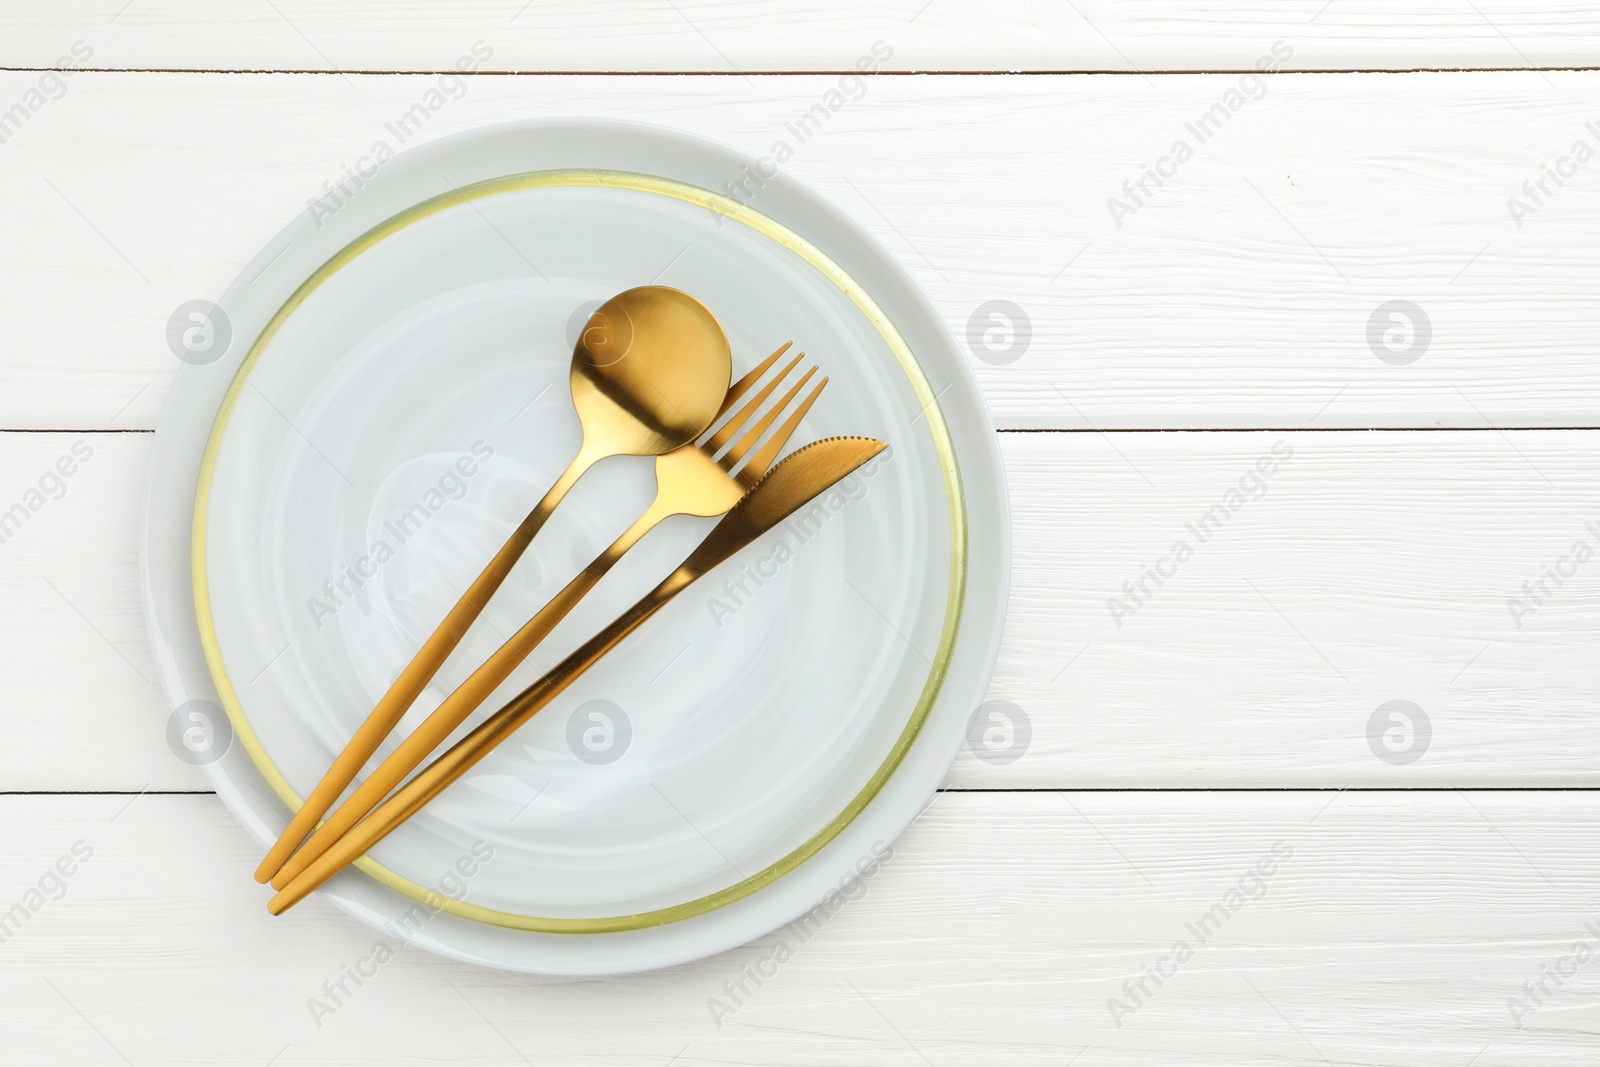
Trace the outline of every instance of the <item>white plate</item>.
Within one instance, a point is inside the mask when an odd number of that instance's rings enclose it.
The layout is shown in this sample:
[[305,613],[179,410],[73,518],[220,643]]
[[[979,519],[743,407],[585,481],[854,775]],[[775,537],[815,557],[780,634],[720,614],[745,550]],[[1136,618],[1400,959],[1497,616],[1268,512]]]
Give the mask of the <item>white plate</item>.
[[[307,212],[266,249],[221,302],[213,344],[180,371],[157,435],[145,513],[146,608],[169,696],[188,713],[213,701],[227,708],[234,743],[207,767],[224,799],[266,844],[413,650],[576,450],[579,429],[565,387],[572,340],[589,307],[618,290],[655,281],[693,292],[725,326],[739,372],[790,339],[833,379],[790,445],[845,432],[883,437],[892,451],[792,522],[694,586],[467,777],[373,850],[361,869],[325,889],[341,906],[422,946],[489,965],[549,973],[610,973],[668,965],[737,946],[799,916],[882,853],[940,783],[982,698],[1001,634],[1008,569],[1004,485],[992,428],[958,349],[925,297],[889,254],[822,198],[781,175],[729,199],[747,160],[728,149],[656,127],[577,120],[513,124],[446,139],[391,160],[335,211]],[[642,509],[652,489],[649,460],[611,459],[582,480],[401,729],[403,733]],[[649,535],[500,691],[519,690],[671,569],[711,523],[677,518]]]

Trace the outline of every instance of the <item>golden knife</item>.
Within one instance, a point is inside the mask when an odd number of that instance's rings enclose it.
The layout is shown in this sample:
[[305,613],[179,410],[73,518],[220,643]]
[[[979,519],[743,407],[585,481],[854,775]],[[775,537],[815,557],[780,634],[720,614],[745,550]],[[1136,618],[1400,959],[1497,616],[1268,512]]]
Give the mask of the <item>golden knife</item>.
[[835,437],[801,448],[778,464],[732,508],[684,563],[607,627],[505,705],[429,765],[365,817],[269,901],[269,912],[280,915],[394,830],[487,755],[632,632],[695,581],[791,515],[795,511],[885,449],[885,442],[859,437]]

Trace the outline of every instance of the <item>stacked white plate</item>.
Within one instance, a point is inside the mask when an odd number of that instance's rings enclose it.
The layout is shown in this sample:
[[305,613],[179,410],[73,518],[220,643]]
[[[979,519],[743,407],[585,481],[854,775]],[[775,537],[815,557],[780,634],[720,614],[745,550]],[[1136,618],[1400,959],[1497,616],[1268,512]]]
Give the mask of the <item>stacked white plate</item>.
[[[752,161],[730,149],[662,128],[605,121],[522,122],[455,136],[403,154],[294,221],[212,308],[201,308],[156,438],[144,518],[145,603],[165,689],[185,720],[210,720],[212,747],[199,754],[223,799],[265,848],[417,646],[576,452],[580,433],[566,385],[573,341],[590,309],[620,290],[656,282],[693,293],[725,327],[738,375],[787,340],[832,379],[790,444],[852,433],[889,441],[886,454],[678,598],[493,755],[323,891],[345,910],[411,943],[485,965],[546,973],[597,974],[661,967],[734,947],[803,915],[880,856],[942,782],[983,696],[1001,633],[1009,574],[1005,485],[992,426],[961,352],[926,295],[884,248],[828,201],[784,175],[737,184]],[[654,489],[649,459],[613,458],[581,481],[380,756],[642,510]],[[611,619],[681,560],[712,523],[680,517],[651,533],[561,625],[469,727]]]

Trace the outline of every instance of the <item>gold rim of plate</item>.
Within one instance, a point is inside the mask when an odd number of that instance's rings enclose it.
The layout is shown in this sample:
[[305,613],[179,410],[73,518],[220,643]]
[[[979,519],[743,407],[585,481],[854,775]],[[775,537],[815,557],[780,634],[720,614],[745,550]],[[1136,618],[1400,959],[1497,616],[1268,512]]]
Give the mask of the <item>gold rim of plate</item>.
[[852,799],[832,820],[791,852],[759,872],[714,893],[663,908],[625,915],[586,918],[542,917],[492,909],[444,897],[363,856],[354,865],[389,888],[426,905],[466,919],[521,930],[554,933],[604,933],[644,929],[701,915],[753,894],[802,865],[842,832],[875,798],[900,765],[922,729],[947,674],[960,621],[966,577],[966,516],[960,475],[952,441],[938,401],[908,344],[866,290],[821,250],[783,224],[729,197],[675,180],[633,172],[585,169],[560,169],[513,174],[477,182],[418,203],[373,227],[337,252],[308,277],[273,315],[251,346],[225,394],[202,455],[191,531],[191,575],[200,639],[212,678],[238,739],[274,791],[294,811],[303,803],[263,748],[244,713],[224,666],[213,624],[207,578],[206,541],[209,492],[217,456],[231,414],[247,378],[278,329],[317,287],[366,250],[411,224],[453,206],[498,193],[531,189],[578,186],[626,189],[674,198],[703,207],[752,228],[806,261],[846,294],[878,331],[909,380],[921,404],[943,472],[951,525],[951,579],[939,646],[913,712],[884,761]]

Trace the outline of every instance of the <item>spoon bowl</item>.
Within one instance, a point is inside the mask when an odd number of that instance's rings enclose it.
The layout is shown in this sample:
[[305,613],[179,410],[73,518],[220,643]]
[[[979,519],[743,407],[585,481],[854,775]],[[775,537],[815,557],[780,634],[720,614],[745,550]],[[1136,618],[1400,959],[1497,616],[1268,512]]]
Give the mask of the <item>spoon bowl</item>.
[[[697,299],[675,288],[651,285],[627,290],[608,300],[590,316],[575,345],[570,376],[572,396],[583,428],[585,450],[591,441],[611,454],[658,456],[693,441],[709,426],[722,404],[731,374],[731,353],[726,337],[714,317]],[[693,353],[694,368],[686,367],[684,356]]]

